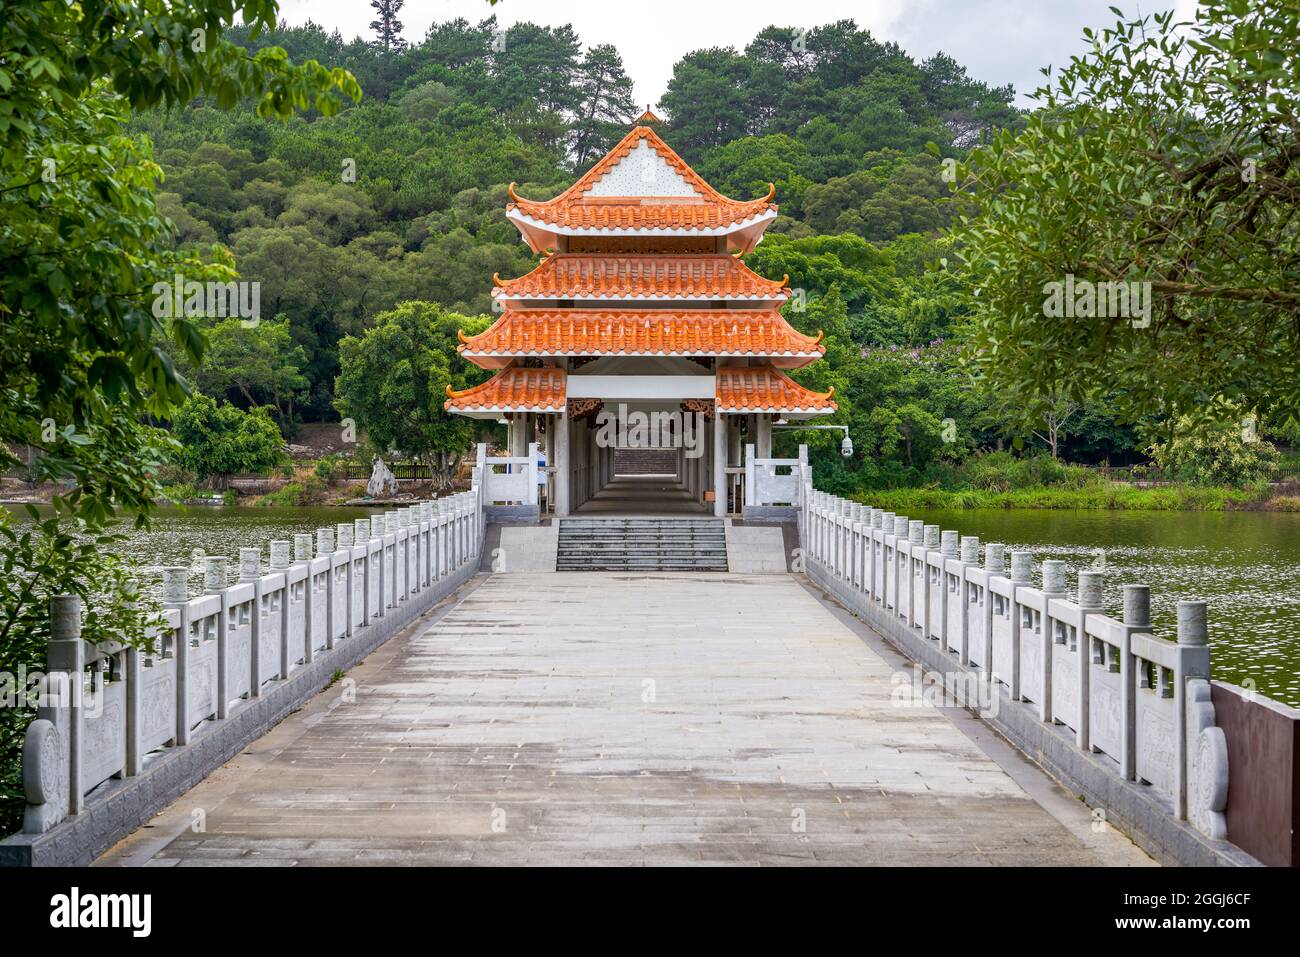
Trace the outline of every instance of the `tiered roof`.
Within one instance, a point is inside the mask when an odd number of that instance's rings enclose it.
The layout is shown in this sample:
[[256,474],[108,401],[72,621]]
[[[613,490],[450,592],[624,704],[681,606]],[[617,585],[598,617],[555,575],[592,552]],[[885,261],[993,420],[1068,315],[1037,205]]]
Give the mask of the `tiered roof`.
[[446,392],[448,398],[444,405],[448,411],[497,413],[506,411],[547,413],[563,411],[566,400],[566,373],[562,368],[507,368],[482,384],[463,390],[454,390],[448,385]]
[[799,333],[774,309],[622,309],[618,310],[558,309],[509,309],[488,329],[479,335],[461,336],[463,344],[458,347],[463,356],[483,368],[501,368],[517,357],[602,356],[716,356],[770,358],[774,364],[796,369],[824,355],[820,334],[815,338]]
[[[567,376],[563,369],[511,367],[503,370],[486,382],[466,390],[447,389],[446,409],[457,413],[490,417],[506,412],[561,412],[565,407],[567,396]],[[715,399],[717,412],[742,414],[761,413],[823,414],[835,411],[838,405],[832,400],[834,389],[824,393],[809,390],[770,366],[742,368],[720,368],[715,380]]]
[[[789,297],[788,276],[778,283],[761,277],[725,251],[749,252],[777,213],[773,187],[760,199],[734,200],[715,191],[647,125],[638,125],[572,186],[549,202],[520,198],[512,183],[507,214],[533,250],[574,249],[551,254],[525,276],[505,281],[494,275],[493,297],[507,305],[503,314],[484,333],[461,337],[460,354],[480,367],[503,370],[484,384],[465,390],[447,390],[447,410],[484,418],[507,412],[563,412],[566,408],[568,375],[563,367],[525,368],[524,361],[613,356],[671,356],[748,361],[743,367],[713,363],[716,410],[721,413],[784,413],[814,415],[835,411],[832,392],[820,393],[802,387],[779,369],[803,367],[825,354],[821,334],[811,337],[796,331],[777,310]],[[525,307],[522,302],[548,301],[599,302],[600,307]],[[659,122],[648,110],[638,123]]]
[[662,254],[632,255],[556,254],[547,258],[531,272],[514,280],[501,280],[496,276],[493,297],[504,300],[574,299],[645,300],[732,300],[784,302],[789,296],[788,276],[779,283],[760,276],[735,257],[724,254],[684,255]]
[[769,366],[725,368],[717,369],[716,384],[717,411],[724,413],[756,413],[765,412],[828,413],[837,410],[837,405],[832,399],[834,388],[825,393],[815,392],[800,385],[783,373]]
[[761,236],[762,228],[777,216],[778,207],[772,201],[776,188],[770,183],[767,196],[757,200],[735,200],[718,193],[683,160],[648,126],[635,126],[622,141],[567,190],[549,201],[535,201],[520,197],[511,183],[507,215],[517,226],[534,251],[543,251],[558,236],[628,235],[727,236],[735,248],[748,252]]

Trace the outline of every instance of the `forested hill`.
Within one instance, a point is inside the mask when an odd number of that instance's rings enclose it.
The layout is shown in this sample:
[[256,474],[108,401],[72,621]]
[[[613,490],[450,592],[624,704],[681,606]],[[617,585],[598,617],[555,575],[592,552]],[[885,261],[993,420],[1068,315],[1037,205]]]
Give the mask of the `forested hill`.
[[[296,421],[332,419],[339,338],[362,332],[372,317],[408,299],[429,300],[466,315],[488,312],[491,275],[517,276],[534,261],[502,214],[511,180],[529,197],[553,196],[615,143],[640,111],[616,48],[584,45],[573,29],[520,24],[499,32],[494,18],[473,25],[461,19],[433,26],[423,39],[392,50],[310,25],[239,41],[251,46],[281,45],[295,62],[312,59],[351,70],[362,84],[364,100],[333,117],[308,116],[281,123],[259,120],[250,105],[224,112],[202,102],[177,114],[141,114],[132,125],[150,136],[165,175],[160,203],[184,246],[223,245],[231,250],[242,278],[261,282],[261,314],[285,318],[257,333],[215,328],[213,357],[195,377],[203,391],[241,404],[273,404],[287,433]],[[1010,88],[989,88],[944,54],[920,63],[845,20],[804,33],[769,26],[743,50],[706,48],[683,57],[657,110],[666,120],[664,136],[718,188],[733,197],[759,196],[775,181],[783,214],[750,264],[776,278],[785,273],[814,300],[836,285],[836,295],[819,306],[843,312],[830,320],[811,307],[796,323],[841,328],[845,359],[865,347],[921,345],[945,336],[952,304],[942,282],[923,268],[938,256],[932,238],[954,213],[940,159],[924,148],[936,142],[942,155],[959,155],[998,125],[1018,122]],[[843,365],[821,373],[836,380],[859,373]]]

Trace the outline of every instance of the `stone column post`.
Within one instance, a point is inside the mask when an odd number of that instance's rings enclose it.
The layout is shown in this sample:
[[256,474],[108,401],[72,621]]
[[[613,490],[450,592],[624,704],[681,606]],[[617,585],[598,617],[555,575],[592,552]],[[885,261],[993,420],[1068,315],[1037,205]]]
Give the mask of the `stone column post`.
[[773,414],[763,413],[757,416],[757,433],[756,437],[757,455],[761,458],[772,458],[772,426]]
[[221,719],[228,717],[229,687],[228,669],[229,665],[228,632],[229,608],[229,596],[226,582],[228,559],[223,556],[206,556],[204,587],[206,595],[220,595],[220,606],[217,618],[217,657],[216,718]]
[[289,584],[288,573],[290,558],[291,542],[284,540],[272,540],[269,546],[269,572],[281,574],[282,580],[280,607],[280,662],[279,677],[282,681],[287,679],[294,660],[290,653],[290,614],[291,588]]
[[570,487],[570,451],[571,424],[566,410],[560,412],[555,418],[554,456],[555,474],[554,478],[555,498],[555,514],[561,518],[570,515],[571,500]]
[[65,722],[61,730],[66,734],[67,752],[60,749],[59,760],[67,760],[67,813],[73,816],[82,812],[84,805],[84,783],[82,779],[82,741],[84,734],[85,643],[82,639],[81,602],[77,595],[54,595],[50,602],[51,634],[47,652],[48,674],[46,680],[46,689],[55,689],[57,705]]
[[1018,589],[1030,585],[1032,570],[1032,554],[1027,551],[1012,551],[1011,576],[1012,583],[1010,605],[1011,658],[1010,695],[1013,701],[1021,701],[1021,651],[1020,636],[1022,615],[1017,600]]
[[1042,568],[1043,580],[1040,637],[1040,654],[1042,662],[1042,688],[1039,705],[1040,720],[1051,725],[1054,721],[1053,700],[1054,660],[1054,628],[1049,613],[1051,599],[1064,597],[1067,593],[1065,563],[1058,560],[1044,560]]
[[728,460],[728,416],[724,413],[717,413],[714,420],[714,483],[715,489],[714,516],[725,517],[727,513],[728,483],[726,473],[726,464]]
[[1079,609],[1076,627],[1077,645],[1077,698],[1079,702],[1079,713],[1076,726],[1076,745],[1085,752],[1091,751],[1090,734],[1090,717],[1091,640],[1086,627],[1088,614],[1103,614],[1103,573],[1096,571],[1080,571],[1078,581],[1077,604]]
[[1131,649],[1131,636],[1135,633],[1149,631],[1151,626],[1149,585],[1123,585],[1123,621],[1122,642],[1120,652],[1122,721],[1121,770],[1125,780],[1136,780],[1136,719],[1137,663]]
[[259,697],[262,678],[260,664],[260,654],[262,631],[262,588],[261,577],[261,548],[241,547],[239,551],[239,579],[241,583],[252,583],[254,591],[250,617],[250,640],[249,695],[250,699]]
[[351,637],[354,628],[355,608],[354,588],[355,584],[355,571],[352,551],[354,543],[354,526],[350,523],[336,523],[336,530],[339,549],[344,553],[346,563],[344,612],[345,618],[344,637]]
[[1206,601],[1179,601],[1177,605],[1177,633],[1178,655],[1174,678],[1174,706],[1177,746],[1175,788],[1177,817],[1181,820],[1188,820],[1188,790],[1190,762],[1187,713],[1188,683],[1191,678],[1210,678],[1207,606]]

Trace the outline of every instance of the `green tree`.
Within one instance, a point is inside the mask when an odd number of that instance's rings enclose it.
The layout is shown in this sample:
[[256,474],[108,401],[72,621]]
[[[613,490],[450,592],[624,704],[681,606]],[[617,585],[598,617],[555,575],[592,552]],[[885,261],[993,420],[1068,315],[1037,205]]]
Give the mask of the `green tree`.
[[[171,443],[162,432],[140,423],[148,417],[166,418],[185,394],[166,342],[189,361],[199,361],[203,342],[193,321],[154,315],[150,288],[182,271],[191,279],[233,279],[228,261],[207,266],[178,256],[156,204],[157,167],[147,144],[122,132],[128,110],[164,105],[174,109],[203,95],[223,109],[255,96],[261,116],[288,116],[296,109],[334,113],[344,95],[356,100],[360,94],[352,75],[311,62],[294,67],[278,48],[251,54],[222,35],[237,14],[255,31],[273,27],[277,8],[271,0],[220,0],[48,3],[41,0],[8,0],[0,17],[0,312],[0,469],[16,465],[13,448],[33,449],[32,474],[72,487],[55,499],[56,517],[19,533],[9,512],[0,509],[0,669],[42,668],[50,596],[61,591],[84,595],[95,621],[111,622],[112,635],[134,641],[145,636],[145,612],[128,605],[135,594],[100,547],[77,544],[102,537],[105,526],[123,510],[143,521],[158,489],[155,470]],[[3,802],[0,831],[13,825],[20,803],[13,791],[18,762],[16,746],[31,712],[3,708]],[[95,641],[107,632],[95,625],[86,634]]]
[[246,412],[225,402],[218,403],[209,396],[196,393],[187,399],[177,412],[173,424],[173,433],[179,445],[178,463],[203,478],[214,479],[233,474],[266,472],[281,461],[283,440],[266,407],[256,407]]
[[576,120],[573,127],[573,150],[575,166],[581,168],[614,145],[625,131],[636,110],[632,96],[633,84],[624,69],[621,57],[615,47],[606,44],[591,47],[586,52],[578,71],[580,99],[576,107]]
[[[973,368],[1027,418],[1038,418],[1058,389],[1077,400],[1105,394],[1129,422],[1157,416],[1169,428],[1212,428],[1238,406],[1256,408],[1265,419],[1294,418],[1300,411],[1300,232],[1300,147],[1295,132],[1300,121],[1300,6],[1239,0],[1205,0],[1192,23],[1181,29],[1170,14],[1118,22],[1101,32],[1084,31],[1089,48],[1037,94],[1040,106],[1019,133],[1005,131],[974,153],[964,171],[979,212],[957,230],[966,279],[977,296],[968,352]],[[1055,317],[1047,296],[1067,279],[1083,290],[1087,283],[1125,283],[1107,295],[1107,315]],[[1117,309],[1119,288],[1137,296],[1139,308]]]
[[447,386],[460,390],[485,378],[485,374],[462,361],[457,353],[458,329],[473,335],[489,326],[488,317],[468,317],[449,312],[430,302],[406,302],[378,316],[362,337],[347,337],[340,342],[340,372],[335,386],[336,406],[341,415],[353,418],[379,452],[413,455],[438,465],[440,482],[449,481],[461,456],[472,444],[478,426],[471,420],[444,411]]
[[370,29],[376,32],[375,46],[385,53],[390,53],[401,50],[406,46],[406,41],[400,36],[404,24],[397,18],[404,4],[404,0],[371,0],[370,5],[376,12],[378,18],[370,23]]
[[204,361],[194,372],[195,381],[206,394],[219,396],[236,393],[249,408],[267,404],[271,405],[282,432],[288,434],[294,423],[294,403],[309,389],[309,381],[300,370],[307,363],[303,347],[293,344],[287,318],[280,314],[275,320],[250,323],[240,319],[227,319],[213,326],[207,333],[208,345]]

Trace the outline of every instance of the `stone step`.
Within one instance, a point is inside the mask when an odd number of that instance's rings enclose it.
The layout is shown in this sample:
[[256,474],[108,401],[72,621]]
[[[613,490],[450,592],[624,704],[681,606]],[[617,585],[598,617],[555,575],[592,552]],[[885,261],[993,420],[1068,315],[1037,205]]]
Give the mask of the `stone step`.
[[626,543],[630,544],[641,543],[670,542],[725,543],[726,539],[725,535],[706,534],[694,535],[682,535],[666,534],[660,535],[641,534],[624,536],[614,535],[574,535],[560,536],[559,541],[563,543]]
[[614,517],[610,518],[565,518],[560,520],[556,569],[560,571],[727,571],[726,527],[720,519],[694,519]]
[[723,562],[588,562],[579,564],[568,562],[557,562],[554,571],[565,572],[641,571],[654,572],[689,571],[718,572],[727,571],[727,563]]

